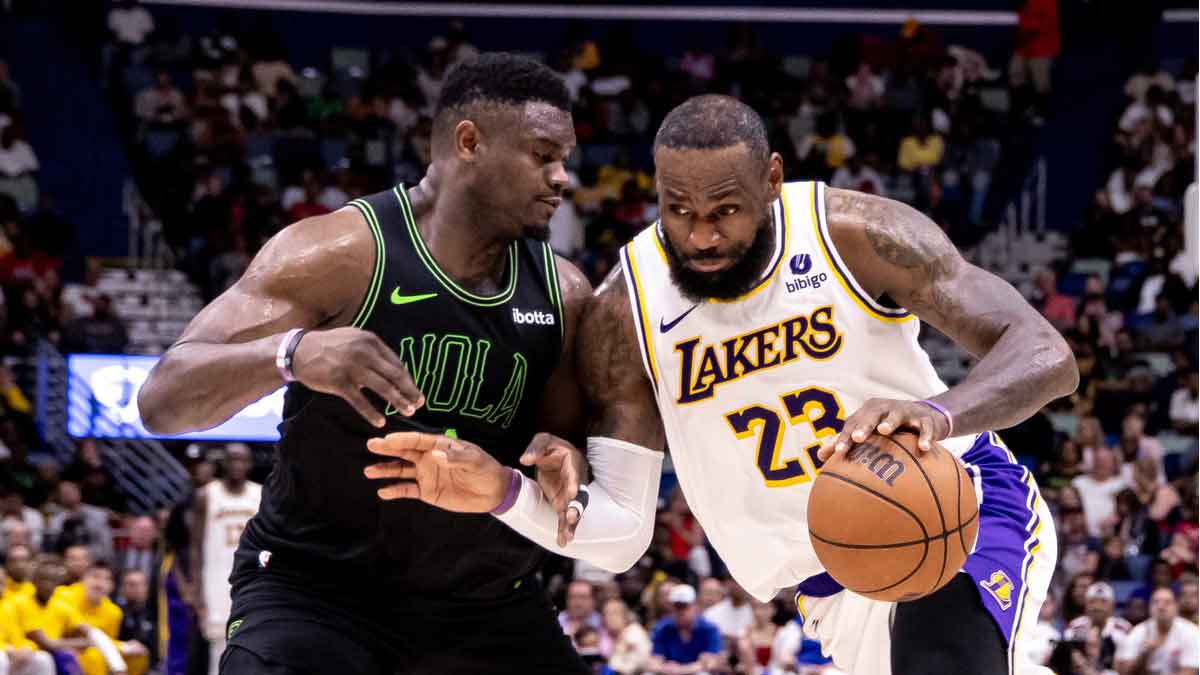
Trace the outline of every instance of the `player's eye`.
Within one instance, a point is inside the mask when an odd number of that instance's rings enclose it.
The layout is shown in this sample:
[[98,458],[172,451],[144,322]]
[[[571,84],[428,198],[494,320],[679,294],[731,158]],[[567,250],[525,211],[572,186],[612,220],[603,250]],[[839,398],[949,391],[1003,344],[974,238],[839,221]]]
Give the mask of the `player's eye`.
[[737,205],[724,205],[718,208],[718,214],[722,217],[728,217],[733,215],[737,213],[740,209]]
[[678,205],[670,205],[669,209],[671,213],[677,216],[685,217],[691,214],[690,210]]

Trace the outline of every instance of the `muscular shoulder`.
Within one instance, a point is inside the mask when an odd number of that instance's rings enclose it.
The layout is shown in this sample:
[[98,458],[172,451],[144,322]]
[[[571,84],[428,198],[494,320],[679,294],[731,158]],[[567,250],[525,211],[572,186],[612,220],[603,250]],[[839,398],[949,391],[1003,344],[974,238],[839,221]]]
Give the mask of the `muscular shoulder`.
[[354,311],[369,283],[375,266],[376,247],[374,237],[361,213],[353,207],[346,207],[332,213],[299,221],[283,229],[265,244],[236,285],[242,290],[257,295],[302,301],[309,310],[319,314],[323,319]]
[[943,231],[919,211],[901,202],[861,192],[831,188],[826,189],[826,211],[829,230],[835,245],[855,278],[868,292],[877,297],[884,292],[896,292],[896,276],[932,279],[951,277],[964,261]]

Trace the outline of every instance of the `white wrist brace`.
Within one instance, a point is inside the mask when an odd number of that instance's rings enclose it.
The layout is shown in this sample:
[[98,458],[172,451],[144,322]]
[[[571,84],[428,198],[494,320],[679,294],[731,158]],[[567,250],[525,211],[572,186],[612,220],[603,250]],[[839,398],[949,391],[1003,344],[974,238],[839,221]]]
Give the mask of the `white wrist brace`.
[[583,559],[608,571],[618,573],[629,569],[647,550],[653,534],[656,505],[664,453],[613,438],[588,437],[588,456],[594,480],[587,485],[586,518],[582,514],[573,539],[565,548],[557,546],[558,514],[546,499],[536,482],[524,476],[516,502],[507,512],[495,516],[519,533],[550,551],[573,558]]

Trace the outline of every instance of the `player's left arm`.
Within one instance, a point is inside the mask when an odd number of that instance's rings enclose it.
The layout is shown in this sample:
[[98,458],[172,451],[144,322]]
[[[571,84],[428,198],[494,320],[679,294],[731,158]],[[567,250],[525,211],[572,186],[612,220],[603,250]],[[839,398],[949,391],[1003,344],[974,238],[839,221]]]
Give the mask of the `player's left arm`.
[[980,359],[960,384],[927,399],[949,411],[949,418],[927,404],[873,398],[847,420],[842,432],[831,438],[821,450],[822,459],[868,437],[873,430],[886,435],[904,427],[919,431],[922,449],[950,435],[961,436],[1010,427],[1026,419],[1050,401],[1073,392],[1078,384],[1078,370],[1071,350],[1060,334],[1006,281],[966,261],[939,227],[919,211],[902,203],[869,194],[829,188],[826,200],[829,227],[837,247],[855,277],[873,297],[887,296],[939,330]]

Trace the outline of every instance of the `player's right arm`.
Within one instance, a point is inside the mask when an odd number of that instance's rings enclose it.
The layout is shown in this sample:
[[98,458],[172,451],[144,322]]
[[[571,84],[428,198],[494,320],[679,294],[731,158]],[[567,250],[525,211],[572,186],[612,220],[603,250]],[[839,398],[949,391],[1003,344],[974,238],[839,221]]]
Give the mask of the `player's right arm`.
[[[417,432],[401,432],[368,441],[368,450],[376,454],[398,458],[406,463],[395,467],[386,462],[366,468],[368,478],[395,478],[401,481],[378,490],[382,499],[417,499],[454,512],[490,512],[526,538],[561,555],[582,559],[613,572],[624,572],[644,554],[652,537],[665,440],[649,381],[641,370],[637,338],[624,281],[618,270],[601,285],[586,307],[575,343],[579,377],[591,414],[587,451],[593,479],[587,486],[587,497],[576,496],[586,508],[571,507],[567,514],[575,528],[572,537],[538,484],[503,466],[477,446],[464,440]],[[587,517],[577,518],[582,509]]]
[[298,221],[273,237],[253,259],[244,275],[196,316],[158,362],[139,392],[138,404],[145,427],[156,433],[172,434],[214,427],[284,383],[274,361],[281,341],[289,330],[297,328],[312,330],[301,339],[294,354],[293,373],[309,389],[342,397],[376,428],[385,425],[384,413],[371,405],[362,390],[371,389],[404,414],[411,414],[424,401],[398,357],[375,334],[348,327],[368,288],[376,256],[374,240],[360,212],[348,206],[328,215]]

